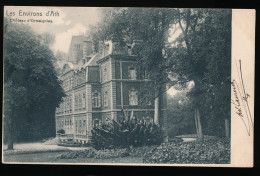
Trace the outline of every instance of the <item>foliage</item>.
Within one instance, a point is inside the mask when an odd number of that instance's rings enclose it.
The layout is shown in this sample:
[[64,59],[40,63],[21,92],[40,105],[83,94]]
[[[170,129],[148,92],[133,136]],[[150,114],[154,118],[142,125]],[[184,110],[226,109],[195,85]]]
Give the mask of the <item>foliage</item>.
[[102,150],[96,150],[92,148],[88,148],[88,149],[81,151],[71,151],[61,155],[56,158],[59,159],[65,159],[82,158],[88,158],[105,159],[116,158],[129,156],[130,155],[128,150],[126,149],[120,149]]
[[160,146],[156,145],[136,147],[128,149],[123,149],[117,148],[113,149],[97,150],[92,148],[88,148],[83,151],[71,151],[63,154],[57,157],[59,159],[85,158],[107,159],[111,158],[128,157],[128,156],[135,157],[142,157],[144,163],[168,163],[175,164],[173,163],[184,164],[226,164],[230,163],[230,141],[222,139],[223,140],[206,140],[202,142],[176,142],[162,143]]
[[79,158],[90,158],[95,156],[95,154],[96,150],[92,148],[88,148],[90,149],[87,149],[83,151],[71,151],[61,155],[56,158],[58,159],[64,159]]
[[178,135],[189,134],[195,133],[196,131],[195,127],[195,123],[193,115],[192,105],[189,98],[188,99],[186,94],[188,90],[184,91],[181,91],[177,93],[173,96],[168,96],[167,105],[167,115],[168,121],[167,119],[168,129],[168,134],[170,138],[174,137]]
[[164,143],[158,147],[145,153],[143,161],[146,163],[175,163],[182,164],[180,163],[191,164],[226,164],[230,163],[230,140],[210,140],[206,141],[201,142],[196,142]]
[[54,56],[50,48],[42,43],[29,26],[10,23],[5,18],[4,49],[4,106],[5,126],[6,134],[10,136],[5,136],[5,140],[23,141],[30,140],[36,140],[50,137],[55,135],[55,110],[64,95],[65,95],[55,72],[52,62]]
[[65,130],[64,129],[60,129],[56,132],[60,134],[65,134]]
[[102,8],[100,13],[102,19],[100,23],[96,26],[92,27],[91,34],[92,37],[96,46],[96,50],[99,41],[107,40],[111,40],[119,43],[122,47],[128,46],[133,44],[135,40],[141,40],[142,44],[135,50],[133,54],[138,56],[138,62],[144,66],[151,79],[155,81],[153,86],[158,87],[164,84],[169,79],[166,73],[165,64],[165,58],[166,56],[164,51],[167,47],[169,43],[168,41],[169,33],[171,26],[174,22],[174,16],[176,11],[172,9],[160,8]]
[[224,119],[230,119],[230,88],[231,54],[231,10],[225,10],[193,9],[177,9],[178,13],[178,23],[175,25],[180,28],[181,34],[173,41],[173,46],[167,50],[168,56],[169,70],[173,77],[180,77],[189,81],[193,81],[195,85],[191,91],[187,95],[191,98],[191,102],[194,108],[198,108],[200,109],[203,131],[208,134],[222,136],[224,135]]
[[99,126],[93,127],[92,132],[92,141],[93,147],[97,149],[112,148],[116,148],[134,146],[148,145],[159,144],[162,142],[162,135],[161,128],[157,125],[152,122],[148,123],[146,123],[142,121],[138,122],[134,119],[130,119],[132,120],[124,120],[120,122],[112,121],[105,122],[103,123]]

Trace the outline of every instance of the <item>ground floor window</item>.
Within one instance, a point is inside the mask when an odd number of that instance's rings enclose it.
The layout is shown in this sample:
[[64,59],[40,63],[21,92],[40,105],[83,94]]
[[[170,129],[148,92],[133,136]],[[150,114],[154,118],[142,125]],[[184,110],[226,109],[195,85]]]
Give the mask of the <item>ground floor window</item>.
[[75,131],[76,135],[86,135],[86,120],[81,119],[77,119],[76,121],[75,119]]

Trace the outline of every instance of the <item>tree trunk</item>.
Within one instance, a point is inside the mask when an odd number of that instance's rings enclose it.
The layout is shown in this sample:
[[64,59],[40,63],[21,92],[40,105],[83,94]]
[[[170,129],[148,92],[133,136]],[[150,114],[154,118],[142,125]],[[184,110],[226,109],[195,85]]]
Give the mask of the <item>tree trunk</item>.
[[14,126],[13,119],[11,119],[11,117],[14,118],[14,115],[13,117],[11,112],[8,117],[5,117],[7,121],[6,126],[7,124],[7,130],[5,132],[7,133],[6,138],[7,136],[7,146],[8,144],[7,150],[13,150],[14,136]]
[[200,117],[200,113],[198,108],[195,108],[195,121],[196,125],[197,137],[197,141],[202,141],[203,139],[203,135],[201,123]]
[[198,126],[197,113],[197,109],[195,107],[194,111],[195,109],[194,115],[195,119],[196,131],[197,136],[198,138],[199,131],[198,130]]
[[159,120],[159,97],[157,97],[154,102],[154,123],[157,124],[158,124]]
[[228,119],[225,119],[225,130],[226,138],[230,138],[230,134],[229,121]]
[[155,124],[159,124],[160,110],[160,89],[157,89],[155,94],[154,107],[154,122]]
[[9,138],[8,141],[8,145],[7,150],[13,150],[13,142],[12,138]]

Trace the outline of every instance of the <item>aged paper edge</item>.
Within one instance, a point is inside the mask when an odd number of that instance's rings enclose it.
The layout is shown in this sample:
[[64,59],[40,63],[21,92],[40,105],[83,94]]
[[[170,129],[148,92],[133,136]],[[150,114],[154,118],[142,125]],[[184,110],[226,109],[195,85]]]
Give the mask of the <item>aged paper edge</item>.
[[[254,93],[255,71],[255,17],[256,11],[253,9],[232,9],[232,52],[231,56],[232,62],[231,79],[238,79],[235,63],[240,59],[243,64],[244,75],[244,82],[247,92],[250,96],[249,103],[251,112],[254,116]],[[58,165],[105,165],[128,166],[178,166],[182,167],[186,166],[191,167],[253,167],[253,143],[254,139],[253,128],[250,137],[246,132],[243,125],[242,121],[237,116],[235,111],[235,107],[231,106],[231,164],[149,164],[127,163],[62,163],[42,162],[36,163],[28,162],[3,162],[3,147],[2,150],[2,163],[7,164],[17,164]],[[235,97],[231,92],[231,99]],[[6,5],[5,8],[9,8]],[[2,132],[4,133],[2,126]],[[2,139],[2,145],[3,143],[3,137]]]

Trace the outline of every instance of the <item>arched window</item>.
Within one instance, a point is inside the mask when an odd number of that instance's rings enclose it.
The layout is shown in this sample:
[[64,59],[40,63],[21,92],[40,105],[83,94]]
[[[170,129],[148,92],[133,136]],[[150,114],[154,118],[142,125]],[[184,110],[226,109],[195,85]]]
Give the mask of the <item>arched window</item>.
[[136,70],[135,67],[131,66],[130,68],[129,66],[129,78],[133,80],[136,80],[137,76],[136,74]]
[[97,108],[95,107],[100,107],[101,105],[101,101],[100,94],[101,93],[97,92],[97,89],[96,91],[92,93],[92,107]]
[[129,105],[138,105],[138,91],[133,88],[129,91]]

